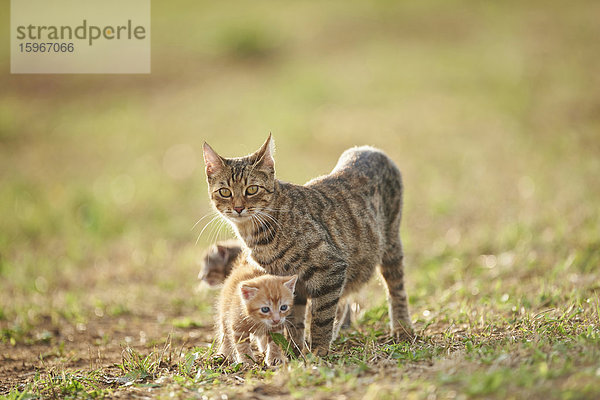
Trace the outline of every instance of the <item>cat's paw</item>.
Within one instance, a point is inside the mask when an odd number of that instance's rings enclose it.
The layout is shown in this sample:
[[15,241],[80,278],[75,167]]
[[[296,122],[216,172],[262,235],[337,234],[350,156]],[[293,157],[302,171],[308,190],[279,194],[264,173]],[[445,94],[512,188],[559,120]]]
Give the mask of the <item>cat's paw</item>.
[[397,326],[392,328],[391,334],[395,340],[400,341],[413,341],[416,336],[412,327],[412,326],[405,324],[400,324]]
[[323,357],[327,355],[329,350],[328,346],[319,346],[312,349],[311,350],[312,354],[313,354],[319,357]]

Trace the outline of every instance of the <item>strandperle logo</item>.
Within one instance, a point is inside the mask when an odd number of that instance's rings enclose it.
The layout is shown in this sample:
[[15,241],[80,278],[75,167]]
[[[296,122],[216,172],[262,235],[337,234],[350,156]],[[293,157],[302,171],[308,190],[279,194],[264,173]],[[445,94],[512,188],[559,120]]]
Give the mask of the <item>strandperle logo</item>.
[[150,73],[150,0],[11,0],[11,73]]
[[67,26],[42,26],[29,24],[28,26],[16,26],[16,36],[18,40],[71,40],[74,38],[87,40],[90,47],[97,39],[116,40],[126,39],[129,40],[135,39],[140,40],[146,39],[146,27],[139,25],[134,25],[132,20],[127,20],[127,23],[123,25],[109,25],[101,27],[96,25],[89,24],[87,19],[84,19],[81,25],[75,27]]

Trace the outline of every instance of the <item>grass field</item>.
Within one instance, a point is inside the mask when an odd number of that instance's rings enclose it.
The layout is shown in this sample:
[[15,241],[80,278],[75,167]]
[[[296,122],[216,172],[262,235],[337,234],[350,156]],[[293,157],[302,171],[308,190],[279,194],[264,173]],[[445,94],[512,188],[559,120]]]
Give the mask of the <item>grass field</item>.
[[[9,75],[8,40],[0,41],[0,290],[0,395],[10,399],[110,397],[208,398],[423,399],[495,398],[500,399],[600,399],[600,23],[600,2],[588,0],[576,2],[476,2],[472,1],[350,2],[152,2],[152,75]],[[386,151],[403,170],[406,190],[402,236],[405,244],[407,287],[413,321],[419,336],[413,343],[395,343],[387,334],[386,304],[379,281],[370,282],[353,300],[359,305],[352,328],[342,333],[326,359],[305,358],[273,371],[259,366],[247,371],[212,358],[212,306],[216,293],[197,287],[198,262],[206,246],[230,232],[194,223],[210,211],[201,152],[204,139],[225,156],[243,155],[256,149],[271,131],[277,144],[276,166],[279,179],[299,183],[329,171],[345,148],[368,143]],[[8,7],[3,4],[0,14],[8,22]]]

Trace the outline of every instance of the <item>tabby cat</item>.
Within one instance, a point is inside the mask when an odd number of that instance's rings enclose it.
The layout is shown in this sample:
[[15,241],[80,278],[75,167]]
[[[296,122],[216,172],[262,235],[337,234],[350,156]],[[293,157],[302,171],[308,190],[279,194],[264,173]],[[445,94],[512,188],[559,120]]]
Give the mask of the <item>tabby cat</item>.
[[219,300],[217,323],[217,338],[219,345],[218,353],[223,355],[228,359],[250,365],[253,361],[253,354],[250,341],[252,336],[258,342],[258,346],[261,351],[266,351],[265,360],[266,364],[270,366],[282,363],[285,359],[281,349],[273,341],[270,335],[271,332],[283,333],[286,319],[292,310],[295,286],[297,281],[297,275],[281,277],[267,274],[260,268],[242,259],[240,264],[235,267],[224,283]]
[[357,289],[368,281],[377,265],[386,285],[388,297],[391,329],[394,335],[407,339],[413,336],[403,279],[403,252],[399,233],[402,205],[402,184],[400,171],[390,158],[381,151],[368,146],[351,148],[343,153],[331,173],[314,179],[302,186],[276,180],[271,135],[261,148],[252,154],[237,158],[225,158],[218,155],[206,142],[203,146],[209,196],[215,209],[223,215],[249,250],[249,256],[269,273],[276,275],[299,274],[294,303],[292,338],[297,345],[304,345],[304,320],[307,298],[311,298],[310,350],[317,355],[327,355],[332,338],[337,305],[341,297]]
[[219,241],[208,249],[203,257],[201,265],[201,270],[198,276],[199,279],[206,283],[211,287],[215,287],[221,285],[225,279],[231,272],[242,250],[242,244],[236,240]]

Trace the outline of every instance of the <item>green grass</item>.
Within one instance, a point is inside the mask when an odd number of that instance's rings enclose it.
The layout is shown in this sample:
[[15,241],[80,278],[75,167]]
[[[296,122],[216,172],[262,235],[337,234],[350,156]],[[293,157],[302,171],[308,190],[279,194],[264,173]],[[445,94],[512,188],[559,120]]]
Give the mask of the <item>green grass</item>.
[[[401,398],[594,399],[600,397],[600,107],[598,2],[520,2],[480,3],[468,1],[368,2],[350,0],[322,3],[218,3],[183,1],[152,5],[152,75],[9,76],[7,41],[0,41],[0,156],[0,394],[8,398],[160,397],[193,398],[249,398],[253,395],[290,398]],[[418,337],[413,343],[396,343],[388,336],[386,307],[381,285],[374,280],[353,299],[361,308],[351,329],[343,332],[327,358],[305,357],[275,369],[226,364],[212,353],[214,292],[199,289],[196,278],[201,251],[216,239],[231,236],[226,229],[194,222],[210,212],[200,150],[204,139],[227,157],[255,151],[270,131],[275,137],[277,172],[282,180],[300,183],[331,170],[343,149],[367,143],[384,149],[401,167],[406,187],[402,234],[406,255],[406,287]]]

